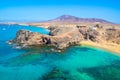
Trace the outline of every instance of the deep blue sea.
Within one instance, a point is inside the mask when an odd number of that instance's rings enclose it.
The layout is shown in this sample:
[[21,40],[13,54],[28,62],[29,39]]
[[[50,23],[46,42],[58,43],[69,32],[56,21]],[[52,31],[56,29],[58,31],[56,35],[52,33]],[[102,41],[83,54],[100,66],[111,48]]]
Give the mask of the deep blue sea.
[[68,48],[63,52],[53,52],[52,47],[46,46],[41,46],[33,47],[26,49],[16,49],[14,45],[10,45],[6,43],[6,41],[14,39],[17,31],[22,29],[26,30],[30,30],[34,32],[38,32],[44,34],[49,34],[49,30],[43,28],[39,28],[34,26],[30,26],[12,25],[0,25],[0,80],[120,80],[120,57],[119,55],[115,55],[114,53],[103,50],[98,48],[94,48],[87,46],[72,46]]

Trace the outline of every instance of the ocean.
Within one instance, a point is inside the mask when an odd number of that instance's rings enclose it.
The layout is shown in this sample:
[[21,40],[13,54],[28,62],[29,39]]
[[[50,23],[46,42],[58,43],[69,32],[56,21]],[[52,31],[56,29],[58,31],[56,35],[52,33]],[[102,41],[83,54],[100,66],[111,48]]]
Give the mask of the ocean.
[[10,45],[6,43],[9,40],[11,40],[15,38],[16,34],[17,31],[22,29],[23,30],[30,30],[34,32],[38,32],[42,34],[46,34],[49,35],[49,30],[43,28],[32,26],[12,25],[6,25],[1,24],[0,27],[0,80],[120,80],[120,56],[108,51],[102,50],[104,49],[95,48],[87,46],[78,46],[80,45],[72,46],[68,47],[64,52],[55,52],[52,50],[53,48],[49,46],[39,46],[33,47],[26,49],[16,49],[14,45]]

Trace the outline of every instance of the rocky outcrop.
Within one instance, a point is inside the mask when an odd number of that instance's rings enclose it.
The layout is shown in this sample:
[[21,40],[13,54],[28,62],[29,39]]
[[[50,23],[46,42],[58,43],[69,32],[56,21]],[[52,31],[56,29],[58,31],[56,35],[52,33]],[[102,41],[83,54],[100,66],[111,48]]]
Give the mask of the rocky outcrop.
[[115,29],[109,28],[111,29],[107,29],[106,28],[104,37],[106,41],[109,41],[115,43],[120,44],[120,29]]
[[100,30],[95,28],[87,27],[51,27],[47,28],[50,30],[50,35],[45,35],[38,33],[25,30],[21,30],[17,32],[17,35],[15,39],[9,42],[11,43],[15,43],[20,46],[25,47],[31,45],[46,45],[53,46],[57,49],[63,50],[64,49],[69,46],[78,44],[80,41],[85,40],[89,40],[95,42],[100,42],[100,40],[110,41],[114,43],[120,44],[120,30],[116,29],[104,29],[100,28]]
[[56,28],[54,29],[53,29],[49,32],[52,34],[48,35],[45,35],[38,33],[33,32],[25,30],[21,30],[17,32],[17,35],[15,39],[13,40],[12,41],[12,42],[17,44],[23,47],[31,45],[48,45],[53,46],[58,49],[63,49],[71,45],[74,45],[78,43],[82,40],[83,40],[82,34],[81,34],[77,28]]
[[85,29],[79,28],[80,33],[83,35],[85,41],[86,40],[90,40],[94,42],[98,41],[100,36],[100,34],[97,30],[89,28],[83,28]]
[[79,31],[78,28],[62,27],[58,28],[56,28],[52,30],[51,30],[50,34],[52,35],[51,38],[51,42],[54,43],[55,46],[60,49],[67,47],[71,45],[73,45],[78,44],[82,39],[83,41],[83,36],[82,35]]
[[18,35],[16,37],[12,42],[17,44],[21,46],[30,45],[43,44],[45,44],[45,39],[43,42],[43,38],[44,39],[42,34],[37,33],[26,30],[22,30],[18,31],[16,35]]

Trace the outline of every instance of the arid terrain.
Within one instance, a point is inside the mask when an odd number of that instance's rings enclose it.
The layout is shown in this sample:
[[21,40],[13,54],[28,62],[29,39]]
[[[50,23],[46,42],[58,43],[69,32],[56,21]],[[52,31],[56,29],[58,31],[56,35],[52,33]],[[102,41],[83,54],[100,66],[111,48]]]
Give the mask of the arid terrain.
[[113,23],[102,19],[90,18],[87,19],[74,17],[74,16],[67,15],[63,15],[55,19],[44,22],[36,23],[25,23],[28,25],[41,27],[48,28],[50,30],[50,34],[48,35],[44,35],[39,33],[29,32],[31,31],[22,30],[18,31],[16,38],[12,41],[12,43],[16,43],[21,46],[23,47],[31,45],[49,45],[53,46],[57,49],[62,50],[69,46],[78,44],[82,45],[86,45],[103,48],[104,49],[117,53],[120,53],[120,25],[116,24]]

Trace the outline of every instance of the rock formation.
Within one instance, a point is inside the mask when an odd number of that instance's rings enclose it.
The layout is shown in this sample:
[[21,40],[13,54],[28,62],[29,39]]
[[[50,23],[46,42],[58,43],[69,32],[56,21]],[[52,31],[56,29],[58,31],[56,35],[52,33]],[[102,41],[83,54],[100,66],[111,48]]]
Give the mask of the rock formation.
[[110,41],[114,43],[120,44],[120,30],[118,29],[113,29],[111,28],[107,29],[91,27],[84,26],[80,27],[76,26],[78,27],[49,27],[48,29],[50,30],[50,34],[49,35],[45,35],[38,33],[25,30],[21,30],[17,32],[17,35],[15,39],[10,42],[15,43],[18,45],[22,47],[24,47],[32,45],[46,45],[53,46],[57,49],[62,50],[71,45],[74,45],[79,43],[80,41],[85,40],[89,40],[95,42],[99,42],[101,39],[106,41]]
[[79,29],[80,33],[82,33],[83,36],[85,40],[90,40],[95,42],[98,41],[100,35],[99,32],[93,29],[89,29],[85,30]]
[[33,45],[40,44],[44,44],[42,40],[43,35],[38,33],[36,33],[29,31],[25,30],[21,30],[17,32],[17,36],[16,37],[13,41],[15,43],[21,46],[28,45]]
[[20,46],[25,47],[23,46],[36,45],[50,45],[56,47],[58,49],[63,49],[71,45],[73,45],[79,43],[83,38],[82,34],[79,32],[78,28],[66,28],[60,27],[62,28],[57,28],[53,29],[50,31],[50,35],[45,35],[38,33],[32,32],[25,30],[21,30],[17,32],[17,35],[15,39],[11,41],[14,43],[18,44]]
[[105,40],[115,43],[120,44],[120,30],[119,29],[115,29],[109,28],[111,29],[106,29],[105,34],[104,36]]
[[63,27],[62,27],[58,27],[60,28],[56,28],[50,31],[51,38],[50,36],[51,40],[51,41],[57,48],[61,49],[67,47],[71,45],[74,45],[78,43],[82,40],[83,40],[83,36],[82,35],[79,31],[78,28]]

